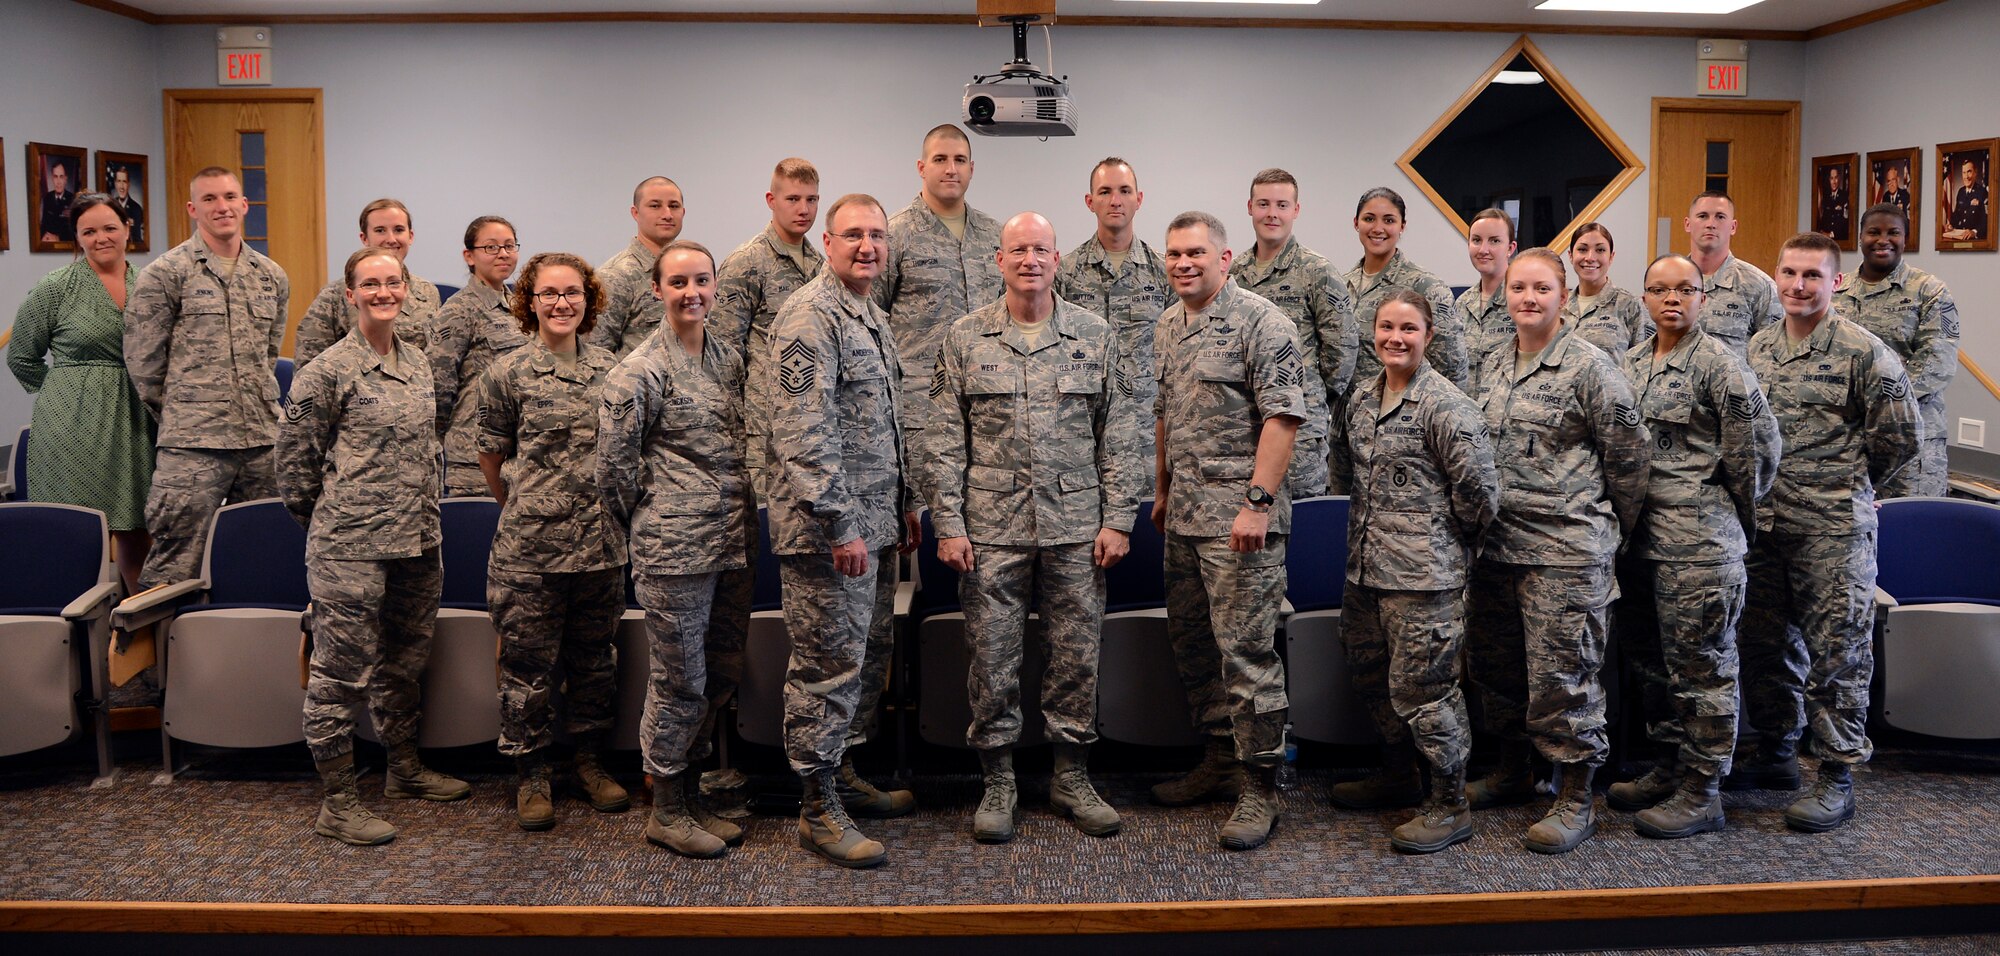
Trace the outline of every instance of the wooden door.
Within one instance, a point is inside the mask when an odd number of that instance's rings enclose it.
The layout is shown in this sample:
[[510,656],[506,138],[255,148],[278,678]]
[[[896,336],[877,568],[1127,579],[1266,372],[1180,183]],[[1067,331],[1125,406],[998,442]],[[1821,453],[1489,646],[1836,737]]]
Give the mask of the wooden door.
[[[324,227],[324,179],[321,90],[312,89],[228,90],[164,90],[169,210],[183,210],[188,199],[189,180],[196,171],[212,165],[240,170],[249,210],[244,223],[245,243],[274,259],[290,277],[291,295],[282,354],[291,355],[297,323],[326,280],[326,231]],[[167,215],[172,243],[181,243],[192,234],[192,224],[185,214]]]
[[1667,252],[1688,253],[1689,241],[1682,222],[1694,197],[1713,188],[1731,194],[1739,225],[1732,242],[1732,253],[1772,274],[1780,244],[1798,231],[1799,105],[1796,101],[1721,101],[1701,99],[1655,98],[1652,131],[1652,220],[1656,227],[1649,239],[1649,258]]

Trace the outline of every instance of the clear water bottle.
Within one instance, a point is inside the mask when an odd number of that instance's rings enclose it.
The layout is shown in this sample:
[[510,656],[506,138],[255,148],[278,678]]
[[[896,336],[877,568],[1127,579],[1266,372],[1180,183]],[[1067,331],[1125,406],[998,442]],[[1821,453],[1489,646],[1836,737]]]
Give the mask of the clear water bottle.
[[1292,725],[1288,722],[1284,727],[1285,739],[1283,747],[1283,759],[1277,770],[1275,782],[1276,788],[1281,791],[1295,790],[1300,785],[1297,767],[1297,744],[1291,740]]

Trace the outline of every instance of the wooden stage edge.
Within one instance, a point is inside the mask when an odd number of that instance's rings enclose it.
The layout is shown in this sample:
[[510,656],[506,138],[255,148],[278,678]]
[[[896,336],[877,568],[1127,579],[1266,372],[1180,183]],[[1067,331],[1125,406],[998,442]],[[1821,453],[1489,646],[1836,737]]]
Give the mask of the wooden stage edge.
[[207,934],[591,937],[923,937],[1178,933],[1439,926],[2000,905],[2000,875],[1510,893],[1167,903],[846,907],[618,907],[88,902],[0,901],[0,932]]

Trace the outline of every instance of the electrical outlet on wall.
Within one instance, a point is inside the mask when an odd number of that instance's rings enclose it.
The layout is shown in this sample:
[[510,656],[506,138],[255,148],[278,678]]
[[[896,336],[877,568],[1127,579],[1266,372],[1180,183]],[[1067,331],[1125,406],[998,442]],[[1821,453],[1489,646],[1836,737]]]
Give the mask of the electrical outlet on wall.
[[1958,421],[1958,443],[1963,446],[1975,448],[1985,448],[1984,436],[1985,421],[1960,417]]

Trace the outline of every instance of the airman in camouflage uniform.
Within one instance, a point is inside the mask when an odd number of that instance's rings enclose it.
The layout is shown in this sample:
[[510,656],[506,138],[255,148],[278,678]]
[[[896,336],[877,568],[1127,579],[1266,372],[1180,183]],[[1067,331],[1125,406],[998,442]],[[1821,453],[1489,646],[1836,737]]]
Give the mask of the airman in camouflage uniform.
[[1690,258],[1704,274],[1704,305],[1700,318],[1701,328],[1729,348],[1741,360],[1747,361],[1748,342],[1760,329],[1782,320],[1778,291],[1770,276],[1755,266],[1733,256],[1729,248],[1737,226],[1733,201],[1724,193],[1710,191],[1696,197],[1683,224],[1690,238]]
[[[687,814],[702,833],[665,834],[649,826],[649,839],[690,856],[714,856],[742,840],[742,828],[709,814],[701,805],[693,765],[711,756],[714,723],[741,679],[752,582],[756,524],[744,458],[744,367],[741,355],[718,335],[701,333],[698,355],[682,339],[681,325],[708,318],[698,310],[676,306],[664,333],[648,339],[610,374],[600,417],[598,486],[610,511],[630,529],[638,598],[645,610],[653,665],[641,731],[645,767],[659,789],[667,780],[666,799]],[[679,241],[667,247],[661,268],[713,273],[706,251]],[[675,297],[682,292],[666,277],[662,290]]]
[[845,783],[865,798],[870,812],[901,815],[915,807],[908,791],[877,792],[858,777],[846,755],[851,745],[867,740],[888,675],[897,545],[915,548],[915,500],[897,408],[904,374],[888,318],[867,294],[888,252],[889,223],[874,198],[853,193],[835,201],[827,216],[828,268],[792,295],[773,323],[770,339],[772,413],[768,460],[774,469],[768,502],[773,550],[779,555],[786,622],[793,643],[785,691],[785,747],[790,764],[807,782],[800,840],[810,849],[843,866],[871,866],[886,859],[886,849],[854,828],[836,788]]
[[447,496],[482,496],[489,492],[479,466],[480,441],[478,424],[480,379],[487,367],[530,342],[510,309],[507,293],[472,279],[438,311],[427,348],[437,395],[437,420],[445,451],[445,484]]
[[[198,234],[157,258],[141,272],[126,302],[123,353],[136,393],[158,421],[154,475],[145,508],[146,525],[154,540],[138,582],[145,589],[198,577],[210,518],[221,503],[271,497],[276,489],[270,450],[278,434],[278,388],[274,370],[285,328],[290,283],[280,266],[240,241],[241,218],[246,207],[235,174],[212,167],[194,179],[189,206]],[[222,255],[233,246],[235,258]]]
[[[1475,377],[1482,369],[1485,355],[1490,351],[1510,346],[1515,334],[1514,324],[1506,309],[1506,291],[1504,281],[1491,296],[1482,296],[1477,283],[1460,293],[1454,303],[1454,311],[1462,318],[1466,332],[1470,374]],[[1461,388],[1468,391],[1477,387],[1469,382]]]
[[[391,753],[386,795],[449,801],[469,796],[468,785],[424,768],[416,752],[421,693],[441,587],[439,497],[441,480],[430,371],[424,356],[371,317],[379,313],[392,323],[395,293],[360,286],[354,292],[370,309],[355,329],[296,377],[277,450],[278,488],[288,510],[307,530],[307,578],[313,605],[311,666],[304,709],[304,732],[327,791],[315,832],[351,843],[381,843],[393,837],[395,830],[355,804],[351,737],[364,697],[380,740]],[[379,286],[401,270],[390,253],[373,247],[354,254],[346,271],[352,283],[359,264],[363,282]],[[378,331],[382,353],[367,334]]]
[[[768,387],[771,373],[768,340],[771,323],[790,296],[822,269],[824,257],[802,233],[796,246],[786,242],[774,219],[758,236],[745,243],[724,260],[717,275],[717,306],[710,324],[714,333],[746,358],[748,373],[744,404],[748,444],[748,465],[752,486],[761,500],[765,495],[765,450],[769,408]],[[798,189],[797,181],[778,175],[773,181],[774,197],[778,188]],[[815,215],[817,206],[817,178],[810,187]]]
[[1173,299],[1160,254],[1136,235],[1131,221],[1143,202],[1134,171],[1122,158],[1109,157],[1093,168],[1086,202],[1099,222],[1093,236],[1062,257],[1054,288],[1056,295],[1108,320],[1116,337],[1125,380],[1129,381],[1141,420],[1138,424],[1138,455],[1148,470],[1155,456],[1154,431],[1150,418],[1156,391],[1153,339],[1157,317]]
[[[586,302],[542,305],[531,297],[536,288],[551,289],[551,278],[570,279],[537,255],[524,279],[522,310],[536,319],[537,339],[494,360],[477,381],[477,451],[489,466],[501,512],[489,559],[487,589],[489,613],[500,641],[501,754],[514,758],[518,767],[517,822],[524,830],[546,830],[555,823],[547,759],[560,721],[574,744],[576,777],[596,810],[616,813],[629,807],[629,794],[603,770],[599,759],[615,717],[614,635],[625,610],[626,532],[601,503],[597,478],[598,412],[613,359],[609,352],[580,341],[583,321],[565,338],[542,325],[543,315],[562,308],[587,317]],[[551,339],[575,349],[564,357],[551,350]],[[563,715],[554,702],[560,665]]]
[[1639,296],[1607,282],[1588,309],[1582,307],[1580,289],[1573,289],[1563,311],[1563,321],[1587,341],[1614,358],[1623,357],[1627,351],[1654,335],[1655,325]]
[[1092,836],[1115,834],[1121,822],[1087,777],[1087,747],[1095,741],[1096,677],[1105,587],[1103,571],[1126,552],[1142,486],[1133,390],[1108,321],[1055,296],[1051,288],[1058,263],[1053,227],[1037,213],[1022,213],[1003,227],[1000,262],[1006,296],[954,322],[941,347],[931,386],[933,454],[928,460],[931,514],[941,560],[958,570],[967,637],[972,650],[967,689],[973,715],[966,742],[980,753],[987,789],[974,822],[975,837],[989,843],[1011,840],[1016,799],[1011,753],[1021,734],[1020,669],[1031,603],[1039,605],[1048,649],[1041,705],[1058,764],[1050,798]]
[[[1609,605],[1617,595],[1612,564],[1621,540],[1635,528],[1647,493],[1647,433],[1625,377],[1612,359],[1561,323],[1558,314],[1564,293],[1560,260],[1544,250],[1528,250],[1509,269],[1510,305],[1518,330],[1528,323],[1552,333],[1536,360],[1517,368],[1518,346],[1490,350],[1478,378],[1483,393],[1476,398],[1493,439],[1500,478],[1500,511],[1482,546],[1469,589],[1470,617],[1484,624],[1472,633],[1468,649],[1471,682],[1481,696],[1484,729],[1508,742],[1500,769],[1468,790],[1473,809],[1531,798],[1533,792],[1524,737],[1563,772],[1562,789],[1550,814],[1523,838],[1528,849],[1565,853],[1595,832],[1590,776],[1606,757],[1605,696],[1599,673],[1606,648]],[[1534,291],[1546,277],[1555,280],[1531,302],[1516,303],[1513,285],[1520,278]]]
[[1861,246],[1864,258],[1860,273],[1851,277],[1836,291],[1835,312],[1875,334],[1898,355],[1908,373],[1924,424],[1923,449],[1916,465],[1875,489],[1879,498],[1948,495],[1947,426],[1944,396],[1956,371],[1960,323],[1955,300],[1942,280],[1902,260],[1907,223],[1899,206],[1873,207],[1862,216]]
[[928,416],[927,379],[947,327],[952,321],[996,299],[1002,290],[995,258],[1000,243],[999,222],[964,202],[974,168],[968,139],[955,125],[938,126],[926,135],[918,168],[924,186],[912,203],[889,219],[888,254],[870,295],[887,314],[907,378],[899,384],[901,425],[913,450],[922,452]]
[[1231,276],[1241,289],[1259,295],[1280,308],[1294,321],[1305,368],[1310,372],[1303,384],[1308,412],[1295,447],[1287,483],[1294,501],[1328,493],[1328,439],[1333,408],[1345,409],[1344,396],[1349,392],[1358,348],[1358,327],[1348,286],[1327,260],[1288,235],[1281,249],[1267,262],[1246,254],[1232,265]]
[[1614,808],[1640,814],[1634,825],[1649,837],[1679,838],[1724,827],[1718,785],[1730,768],[1736,737],[1739,662],[1735,628],[1744,604],[1747,528],[1754,528],[1756,502],[1769,492],[1781,452],[1778,427],[1754,376],[1724,345],[1699,328],[1701,275],[1690,259],[1668,255],[1647,270],[1647,283],[1663,292],[1645,300],[1661,325],[1656,337],[1629,349],[1622,358],[1651,437],[1648,497],[1638,533],[1625,554],[1618,630],[1625,659],[1640,679],[1648,737],[1663,750],[1659,764],[1638,780],[1613,785],[1607,797]]
[[[1465,583],[1473,551],[1497,513],[1499,492],[1492,450],[1479,410],[1436,371],[1420,361],[1400,396],[1390,395],[1386,373],[1358,387],[1334,437],[1345,444],[1356,473],[1342,477],[1352,489],[1347,534],[1348,553],[1340,626],[1355,687],[1389,748],[1382,778],[1334,785],[1332,799],[1338,805],[1361,809],[1407,803],[1419,786],[1417,754],[1431,767],[1433,786],[1424,814],[1397,830],[1391,844],[1406,852],[1435,852],[1472,835],[1464,791],[1465,764],[1472,734],[1460,683],[1465,632]],[[1412,311],[1378,313],[1392,328],[1371,333],[1379,347],[1395,340],[1396,320],[1425,315],[1422,296],[1407,292],[1393,297]]]
[[654,268],[663,247],[679,238],[684,222],[683,196],[677,184],[662,175],[645,179],[635,188],[630,213],[639,230],[629,246],[599,266],[596,273],[607,294],[607,302],[590,335],[589,343],[608,350],[621,360],[656,331],[664,318],[664,306],[652,293]]
[[[294,340],[293,354],[296,366],[301,368],[344,337],[354,326],[359,310],[346,299],[344,281],[335,279],[320,290],[301,319]],[[359,215],[359,240],[362,245],[387,249],[403,261],[414,238],[413,223],[407,208],[400,201],[384,198],[368,203]],[[431,326],[441,306],[440,294],[433,284],[412,274],[395,328],[397,336],[422,351],[426,350]]]
[[1813,753],[1821,758],[1819,778],[1811,792],[1786,810],[1786,821],[1793,828],[1817,833],[1838,827],[1854,813],[1850,766],[1867,761],[1873,751],[1865,728],[1874,660],[1871,638],[1876,561],[1874,488],[1916,465],[1923,436],[1920,412],[1902,364],[1881,339],[1831,312],[1833,289],[1838,280],[1839,248],[1823,236],[1807,232],[1789,240],[1779,254],[1786,319],[1753,337],[1749,361],[1776,415],[1785,446],[1775,485],[1757,511],[1758,537],[1748,559],[1749,590],[1742,628],[1746,704],[1751,722],[1761,734],[1760,763],[1782,756],[1809,726]]
[[1177,217],[1169,227],[1167,261],[1179,301],[1164,311],[1155,334],[1160,386],[1155,408],[1160,441],[1154,520],[1164,531],[1169,636],[1198,730],[1211,740],[1210,756],[1186,779],[1155,787],[1155,799],[1181,803],[1214,796],[1221,785],[1189,786],[1216,773],[1217,753],[1225,737],[1234,737],[1230,762],[1241,767],[1237,807],[1220,835],[1224,847],[1243,851],[1263,845],[1277,820],[1274,773],[1282,755],[1288,697],[1273,638],[1282,597],[1291,503],[1283,478],[1289,466],[1291,440],[1307,414],[1304,384],[1307,373],[1292,320],[1274,305],[1227,278],[1227,233],[1211,215],[1189,212]]
[[[1425,356],[1432,366],[1463,392],[1472,389],[1473,373],[1469,364],[1470,349],[1477,344],[1457,310],[1450,287],[1435,275],[1415,265],[1398,249],[1383,270],[1369,277],[1360,262],[1343,277],[1354,297],[1355,328],[1373,330],[1377,306],[1396,288],[1411,288],[1431,302],[1435,333]],[[1356,349],[1351,383],[1370,381],[1382,371],[1372,349]],[[1353,464],[1335,464],[1332,471],[1351,475]],[[1333,456],[1347,454],[1344,448],[1337,446],[1330,449]]]

